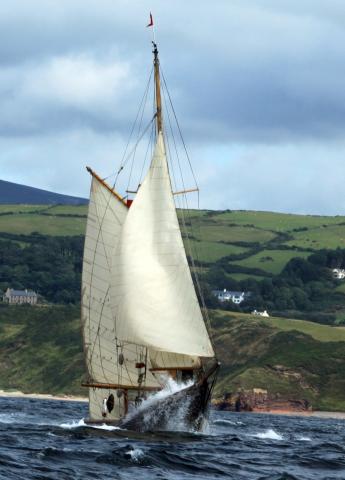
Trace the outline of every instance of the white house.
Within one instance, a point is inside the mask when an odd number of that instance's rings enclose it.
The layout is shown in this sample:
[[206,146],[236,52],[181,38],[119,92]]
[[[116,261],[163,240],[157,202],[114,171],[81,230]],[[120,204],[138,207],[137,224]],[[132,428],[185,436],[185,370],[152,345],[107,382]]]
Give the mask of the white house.
[[333,276],[333,278],[340,279],[344,279],[345,277],[345,269],[339,269],[335,268],[332,270]]
[[225,289],[223,290],[216,290],[212,291],[213,295],[216,296],[219,301],[222,302],[233,301],[231,302],[235,304],[239,304],[244,301],[246,297],[250,296],[250,292],[226,291],[228,290]]
[[36,304],[37,302],[37,293],[33,291],[27,290],[16,290],[8,288],[3,296],[3,301],[8,303],[11,304],[25,304],[23,303],[32,304]]
[[262,311],[264,312],[260,312],[256,310],[255,309],[252,313],[252,315],[255,315],[265,317],[269,317],[269,315],[267,311],[267,310]]

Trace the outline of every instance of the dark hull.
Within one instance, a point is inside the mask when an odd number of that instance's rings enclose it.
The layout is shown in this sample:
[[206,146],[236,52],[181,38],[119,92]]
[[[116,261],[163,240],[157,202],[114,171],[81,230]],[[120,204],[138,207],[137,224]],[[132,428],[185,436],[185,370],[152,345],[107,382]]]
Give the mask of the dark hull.
[[168,430],[173,431],[201,431],[208,417],[211,394],[215,381],[215,374],[218,369],[219,365],[217,364],[198,382],[180,391],[161,399],[154,400],[146,407],[144,405],[128,415],[118,423],[119,427],[139,432]]

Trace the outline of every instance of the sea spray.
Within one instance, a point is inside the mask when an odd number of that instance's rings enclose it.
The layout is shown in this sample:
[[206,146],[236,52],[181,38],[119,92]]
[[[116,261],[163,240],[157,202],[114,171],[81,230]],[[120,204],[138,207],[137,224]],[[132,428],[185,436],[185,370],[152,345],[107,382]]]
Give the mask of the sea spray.
[[159,425],[159,430],[188,431],[194,431],[186,420],[192,400],[192,396],[186,395],[182,402],[180,397],[174,395],[192,386],[193,382],[192,380],[185,383],[178,383],[169,377],[164,378],[165,387],[158,392],[151,395],[146,399],[137,407],[130,411],[125,420],[124,424],[125,428],[128,421],[129,429],[131,422],[139,418],[140,428],[143,431],[154,429]]

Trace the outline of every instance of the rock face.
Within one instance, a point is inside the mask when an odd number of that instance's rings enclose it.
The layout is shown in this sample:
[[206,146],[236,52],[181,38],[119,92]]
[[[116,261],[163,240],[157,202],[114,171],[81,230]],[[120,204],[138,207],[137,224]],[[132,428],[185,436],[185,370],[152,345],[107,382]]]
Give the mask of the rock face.
[[232,411],[273,412],[305,412],[312,411],[312,407],[308,400],[303,399],[289,398],[277,394],[271,395],[267,390],[256,388],[249,390],[241,390],[234,393],[230,392],[224,394],[223,398],[213,400],[212,404],[215,409],[220,410]]

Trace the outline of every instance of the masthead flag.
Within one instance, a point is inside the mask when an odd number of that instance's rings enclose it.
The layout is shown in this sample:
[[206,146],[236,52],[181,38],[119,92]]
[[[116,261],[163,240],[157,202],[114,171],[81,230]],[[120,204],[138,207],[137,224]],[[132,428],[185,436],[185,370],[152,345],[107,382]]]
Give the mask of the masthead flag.
[[153,20],[153,18],[151,12],[150,13],[150,20],[148,25],[146,26],[149,27],[150,27],[154,25]]

